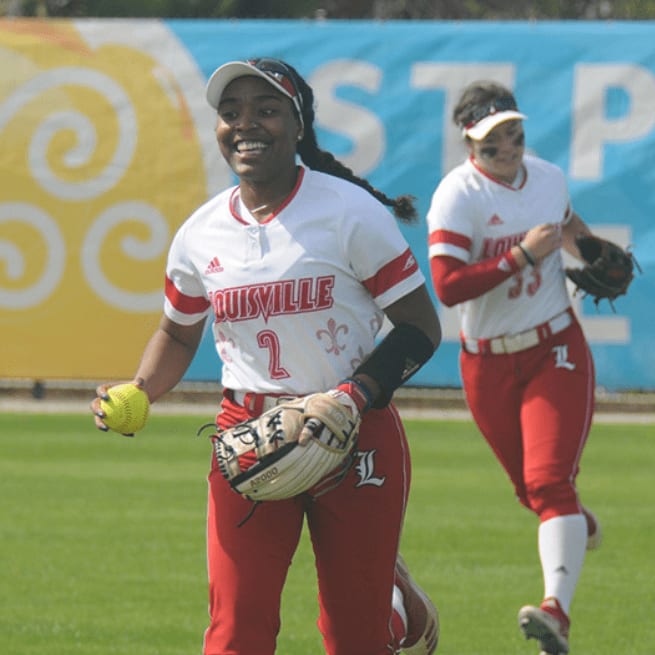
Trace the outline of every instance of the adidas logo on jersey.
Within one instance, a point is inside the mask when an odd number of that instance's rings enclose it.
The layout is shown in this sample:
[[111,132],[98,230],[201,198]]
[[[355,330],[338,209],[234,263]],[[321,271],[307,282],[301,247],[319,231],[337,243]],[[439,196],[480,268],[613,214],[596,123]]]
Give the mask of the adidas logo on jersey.
[[500,270],[504,272],[508,272],[512,271],[511,266],[505,257],[502,257],[498,263],[497,268]]
[[491,226],[494,225],[500,225],[504,224],[503,220],[496,214],[495,214],[487,221],[487,225]]
[[210,262],[205,270],[205,274],[211,274],[221,272],[225,269],[221,265],[219,259],[215,256]]
[[407,259],[404,265],[402,270],[405,271],[409,270],[417,266],[417,264],[416,260],[413,255],[410,254]]

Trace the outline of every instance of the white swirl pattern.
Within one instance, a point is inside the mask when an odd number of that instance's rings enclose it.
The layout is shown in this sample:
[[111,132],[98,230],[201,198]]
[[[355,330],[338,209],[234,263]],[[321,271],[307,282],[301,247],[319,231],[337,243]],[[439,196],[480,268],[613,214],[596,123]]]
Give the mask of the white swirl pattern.
[[0,131],[28,104],[50,89],[74,85],[92,89],[104,97],[114,110],[119,126],[117,146],[113,158],[96,178],[91,180],[70,182],[60,179],[50,168],[47,158],[48,145],[57,132],[66,129],[74,131],[78,140],[77,146],[68,153],[63,162],[69,168],[79,168],[90,160],[96,145],[96,129],[88,118],[76,111],[51,113],[37,129],[29,149],[29,166],[34,179],[51,194],[62,199],[77,201],[93,198],[112,188],[121,178],[129,166],[135,151],[137,139],[137,119],[128,95],[113,79],[103,73],[79,67],[61,67],[38,75],[25,83],[0,106]]
[[101,250],[109,232],[123,222],[138,220],[150,229],[151,237],[147,242],[140,241],[133,237],[125,237],[121,243],[122,251],[131,258],[143,261],[156,258],[167,251],[169,236],[169,229],[166,220],[157,209],[143,202],[129,201],[120,203],[106,210],[96,219],[86,235],[82,248],[82,266],[88,283],[104,301],[122,310],[138,313],[149,313],[159,310],[163,305],[163,292],[139,293],[125,291],[112,284],[101,269]]
[[[49,297],[59,284],[64,271],[66,259],[66,245],[56,222],[40,208],[24,203],[0,203],[0,223],[12,221],[27,223],[39,233],[46,245],[47,255],[43,272],[38,281],[28,288],[12,289],[0,288],[0,307],[14,310],[25,309],[36,306]],[[0,262],[5,261],[7,277],[18,281],[25,273],[25,257],[14,244],[0,240]]]
[[[58,111],[48,114],[36,128],[29,145],[28,160],[29,171],[35,182],[53,196],[66,201],[83,202],[101,195],[119,183],[128,170],[136,149],[138,130],[137,118],[129,96],[112,78],[100,72],[80,67],[62,67],[40,74],[23,84],[0,105],[0,133],[30,103],[38,99],[47,91],[75,85],[91,89],[100,94],[110,104],[118,124],[118,141],[111,160],[95,178],[65,181],[52,170],[47,157],[49,146],[58,133],[68,130],[74,133],[77,143],[65,153],[62,163],[68,170],[80,170],[90,163],[98,145],[98,131],[90,118],[75,110]],[[161,256],[167,247],[169,231],[167,222],[158,211],[144,202],[123,202],[108,209],[99,216],[88,231],[81,254],[82,264],[89,284],[104,301],[122,310],[139,313],[157,311],[162,307],[162,292],[134,293],[121,289],[110,283],[100,267],[99,254],[108,231],[124,220],[139,221],[147,225],[153,235],[146,244],[128,236],[122,243],[123,252],[131,258],[143,261]],[[0,306],[21,309],[37,306],[55,291],[62,277],[66,260],[66,246],[56,221],[40,209],[21,203],[7,203],[0,206],[0,222],[9,220],[28,223],[42,234],[48,251],[47,262],[39,281],[29,288],[13,289],[0,289]],[[26,259],[15,244],[0,240],[0,262],[4,260],[8,278],[18,280],[25,273]]]

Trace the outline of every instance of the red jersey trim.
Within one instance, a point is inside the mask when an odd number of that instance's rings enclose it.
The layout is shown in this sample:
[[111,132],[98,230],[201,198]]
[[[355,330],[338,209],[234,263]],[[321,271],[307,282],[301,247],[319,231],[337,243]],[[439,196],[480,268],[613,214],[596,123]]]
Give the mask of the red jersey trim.
[[488,179],[508,189],[514,191],[522,190],[527,182],[528,173],[526,168],[522,162],[521,166],[524,174],[521,183],[517,188],[491,175],[480,167],[475,160],[471,154],[469,159],[474,168],[482,175]]
[[384,266],[373,276],[362,282],[374,298],[378,297],[401,281],[406,279],[415,273],[418,269],[418,264],[409,247],[403,254],[392,260]]
[[174,308],[184,314],[191,315],[205,312],[210,305],[209,301],[204,297],[192,297],[182,294],[175,286],[172,280],[167,275],[165,285],[165,295]]
[[429,234],[428,239],[429,246],[441,243],[443,243],[455,246],[463,249],[469,251],[471,246],[471,239],[462,234],[446,230],[435,230]]
[[248,222],[243,219],[237,209],[236,202],[237,196],[239,193],[239,188],[237,185],[233,190],[230,196],[229,202],[229,206],[230,212],[235,219],[239,222],[245,225],[248,225]]
[[[289,205],[297,193],[304,178],[305,170],[303,167],[298,167],[298,174],[296,182],[290,193],[280,205],[273,212],[259,223],[262,224],[272,221],[285,207]],[[249,223],[243,219],[238,210],[236,201],[239,194],[239,187],[237,186],[232,192],[230,197],[229,204],[230,211],[233,217],[242,224],[248,225]]]

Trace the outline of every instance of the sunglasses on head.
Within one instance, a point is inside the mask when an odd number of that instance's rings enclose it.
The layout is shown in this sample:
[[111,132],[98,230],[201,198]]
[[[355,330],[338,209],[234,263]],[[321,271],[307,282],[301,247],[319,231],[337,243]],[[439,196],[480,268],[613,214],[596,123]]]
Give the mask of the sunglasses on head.
[[471,127],[490,115],[503,111],[514,110],[515,112],[518,108],[515,99],[511,96],[502,96],[482,105],[477,107],[472,111],[468,121],[463,127],[466,129]]
[[299,90],[296,77],[292,70],[285,64],[279,60],[267,58],[249,59],[247,63],[253,66],[270,77],[289,94],[299,117],[302,119],[303,100]]

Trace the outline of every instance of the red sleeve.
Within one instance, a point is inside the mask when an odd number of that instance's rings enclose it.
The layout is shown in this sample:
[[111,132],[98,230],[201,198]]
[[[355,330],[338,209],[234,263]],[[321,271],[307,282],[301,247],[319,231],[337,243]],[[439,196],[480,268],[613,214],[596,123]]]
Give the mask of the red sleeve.
[[430,259],[431,277],[436,294],[442,303],[449,307],[480,296],[494,288],[518,271],[519,267],[510,250],[496,257],[469,265],[456,258],[449,256],[435,256]]

